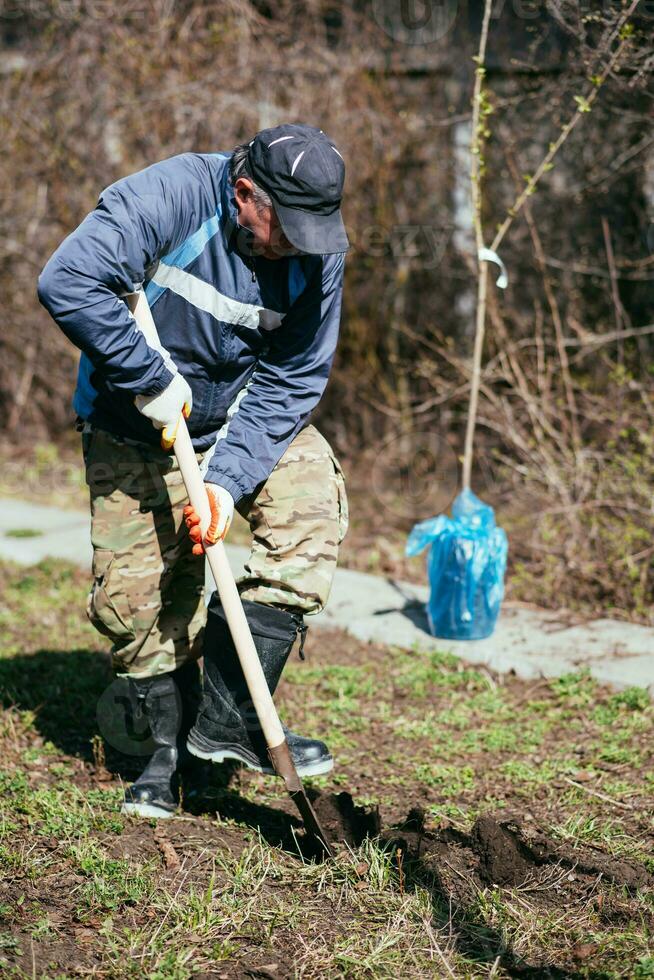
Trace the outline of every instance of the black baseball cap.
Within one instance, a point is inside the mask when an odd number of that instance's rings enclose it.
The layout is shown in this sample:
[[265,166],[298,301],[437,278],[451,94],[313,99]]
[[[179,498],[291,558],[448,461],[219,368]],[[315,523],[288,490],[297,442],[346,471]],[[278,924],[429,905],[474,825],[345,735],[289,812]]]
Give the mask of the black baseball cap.
[[291,244],[301,252],[311,254],[326,254],[346,252],[350,247],[340,210],[345,171],[343,157],[332,141],[322,130],[303,124],[285,124],[260,131],[249,146],[247,169],[254,182],[269,194],[284,234]]

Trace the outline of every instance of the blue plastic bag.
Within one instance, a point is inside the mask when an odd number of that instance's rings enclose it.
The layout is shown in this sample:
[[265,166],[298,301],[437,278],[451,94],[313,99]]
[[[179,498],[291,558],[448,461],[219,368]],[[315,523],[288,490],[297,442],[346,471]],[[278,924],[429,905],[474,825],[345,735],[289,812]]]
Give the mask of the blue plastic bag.
[[427,561],[431,592],[427,610],[431,633],[437,637],[452,639],[481,639],[491,635],[495,627],[504,593],[504,580],[508,550],[507,534],[495,524],[494,511],[469,490],[463,490],[456,498],[452,506],[452,518],[442,515],[415,525],[410,534],[405,549],[407,556],[415,556],[431,545]]

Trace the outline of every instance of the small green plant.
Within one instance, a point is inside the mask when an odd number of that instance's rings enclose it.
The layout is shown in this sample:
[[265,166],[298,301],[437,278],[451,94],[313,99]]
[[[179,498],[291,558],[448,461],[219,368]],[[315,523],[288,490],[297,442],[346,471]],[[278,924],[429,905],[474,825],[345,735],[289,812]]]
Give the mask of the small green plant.
[[42,536],[43,532],[37,529],[31,528],[17,528],[15,529],[11,529],[4,532],[4,536],[8,538],[14,538],[18,539],[25,538],[33,538]]
[[635,687],[630,687],[612,696],[611,703],[617,705],[622,705],[630,711],[643,711],[651,706],[651,700],[648,692],[645,688]]
[[88,879],[78,890],[82,908],[104,912],[117,910],[126,905],[135,905],[146,897],[152,886],[151,876],[147,866],[110,858],[95,840],[90,839],[72,847],[70,852],[82,874]]
[[49,939],[56,935],[56,931],[53,927],[47,913],[43,912],[37,916],[34,922],[29,925],[29,932],[33,939],[38,940],[44,940]]
[[635,966],[634,973],[634,977],[637,980],[646,980],[646,978],[654,978],[654,957],[650,956],[645,956],[640,958]]

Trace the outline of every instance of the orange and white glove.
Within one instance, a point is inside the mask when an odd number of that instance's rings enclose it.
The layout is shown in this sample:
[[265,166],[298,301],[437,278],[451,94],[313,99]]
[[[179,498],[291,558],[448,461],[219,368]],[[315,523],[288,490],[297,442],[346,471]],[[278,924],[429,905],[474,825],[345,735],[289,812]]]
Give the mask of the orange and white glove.
[[203,540],[200,525],[200,517],[190,503],[184,509],[184,518],[190,537],[193,542],[192,553],[196,555],[202,555],[205,551],[205,545],[210,545],[224,539],[228,531],[234,513],[234,500],[230,493],[220,485],[209,483],[205,483],[211,514],[210,523]]
[[161,447],[167,451],[173,447],[177,433],[181,416],[188,419],[192,409],[192,392],[188,383],[178,371],[166,388],[158,394],[150,396],[136,395],[135,400],[135,405],[142,414],[151,420],[155,428],[162,430],[161,439]]

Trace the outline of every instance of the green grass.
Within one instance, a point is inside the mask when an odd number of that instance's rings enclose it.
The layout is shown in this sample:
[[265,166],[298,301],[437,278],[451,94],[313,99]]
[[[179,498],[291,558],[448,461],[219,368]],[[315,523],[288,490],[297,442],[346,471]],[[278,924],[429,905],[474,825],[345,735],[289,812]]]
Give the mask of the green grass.
[[78,889],[78,916],[90,912],[109,912],[118,910],[125,906],[132,906],[150,898],[154,887],[152,868],[124,860],[111,859],[97,841],[91,838],[82,840],[79,844],[71,846],[70,852],[74,865],[86,880]]

